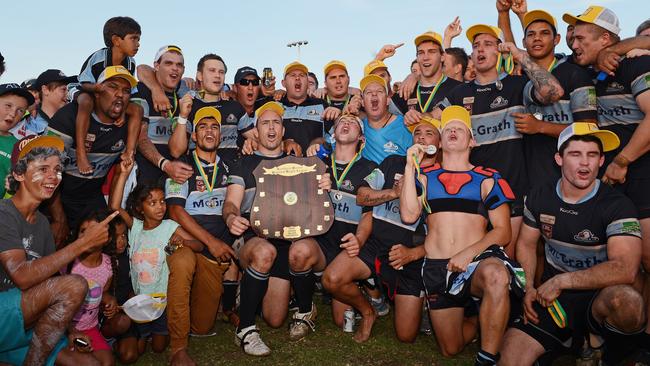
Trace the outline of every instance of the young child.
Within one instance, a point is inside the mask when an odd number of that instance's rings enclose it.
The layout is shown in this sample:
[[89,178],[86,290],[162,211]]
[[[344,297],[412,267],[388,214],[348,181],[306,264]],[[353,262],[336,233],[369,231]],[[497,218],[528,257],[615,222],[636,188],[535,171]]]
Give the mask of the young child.
[[[81,351],[90,352],[104,366],[111,365],[115,363],[111,348],[99,331],[99,313],[102,308],[108,319],[112,317],[118,308],[116,300],[109,292],[113,275],[111,260],[110,256],[103,253],[101,249],[81,254],[70,266],[69,272],[84,277],[88,283],[88,291],[84,302],[73,319],[72,325],[75,332],[80,332],[86,337],[81,337],[86,346],[75,344]],[[92,222],[100,222],[108,216],[106,212],[93,212],[83,219],[78,228],[77,238],[83,237],[85,231]],[[114,227],[109,226],[109,237],[114,237]]]
[[[140,25],[133,19],[129,17],[113,17],[106,22],[103,30],[104,42],[106,46],[90,55],[83,65],[78,78],[80,84],[73,85],[70,89],[70,100],[76,99],[79,107],[75,127],[75,139],[77,143],[76,158],[80,173],[89,175],[93,170],[86,154],[85,144],[93,141],[86,141],[89,127],[89,119],[94,107],[93,99],[91,93],[97,90],[96,80],[106,67],[122,65],[134,76],[136,69],[135,55],[138,51],[141,32]],[[123,158],[133,158],[140,126],[135,109],[139,107],[130,103],[121,119],[122,123],[128,115],[128,128],[127,148],[123,154]]]
[[11,157],[14,145],[19,140],[9,132],[23,117],[29,106],[34,103],[34,98],[30,92],[16,84],[2,84],[0,87],[0,200],[5,194],[6,178],[9,173],[11,166]]
[[[197,251],[202,251],[202,245],[196,241],[173,220],[165,219],[166,209],[165,195],[163,187],[138,185],[129,195],[126,206],[126,210],[122,209],[120,204],[127,178],[133,166],[133,160],[123,160],[117,170],[110,199],[109,206],[119,211],[122,218],[129,228],[128,241],[130,245],[128,252],[130,259],[132,284],[135,295],[161,293],[166,295],[169,271],[166,261],[166,255],[172,255],[174,250],[179,246],[186,245]],[[152,349],[158,353],[163,352],[169,343],[166,310],[160,318],[148,323],[136,324],[140,338],[138,347],[141,354],[145,351],[147,337],[152,336]]]
[[[118,216],[111,223],[115,231],[110,243],[104,247],[104,253],[110,255],[112,260],[113,274],[112,285],[110,291],[111,295],[115,297],[118,305],[122,306],[129,298],[133,296],[133,292],[130,275],[130,265],[127,251],[128,241],[127,237],[128,233],[128,228],[123,220]],[[113,345],[114,352],[115,352],[120,363],[125,364],[130,364],[136,362],[140,355],[138,348],[138,335],[136,326],[126,314],[118,308],[116,309],[104,309],[103,313],[104,317],[101,327],[101,332],[104,337],[116,339]]]

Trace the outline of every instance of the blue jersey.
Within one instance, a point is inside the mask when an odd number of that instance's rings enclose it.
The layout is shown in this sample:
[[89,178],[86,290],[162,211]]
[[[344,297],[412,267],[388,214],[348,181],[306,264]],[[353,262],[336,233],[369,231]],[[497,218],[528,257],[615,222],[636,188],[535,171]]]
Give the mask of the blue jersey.
[[364,125],[364,133],[366,141],[362,154],[363,157],[376,163],[379,164],[389,155],[396,155],[405,156],[407,150],[412,144],[413,138],[411,133],[404,124],[404,120],[402,116],[396,116],[395,120],[384,127],[380,129],[376,129],[370,126],[366,117],[363,121]]

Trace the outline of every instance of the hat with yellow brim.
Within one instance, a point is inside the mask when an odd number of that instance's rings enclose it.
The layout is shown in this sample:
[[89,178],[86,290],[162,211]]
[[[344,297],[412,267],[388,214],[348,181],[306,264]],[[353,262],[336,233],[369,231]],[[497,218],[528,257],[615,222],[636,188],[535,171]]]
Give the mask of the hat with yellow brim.
[[257,118],[258,118],[265,112],[270,110],[276,113],[281,117],[283,117],[284,112],[284,108],[281,104],[277,102],[272,101],[266,103],[258,108],[255,112],[256,119]]
[[442,36],[439,34],[435,32],[431,31],[424,32],[426,33],[421,34],[415,38],[414,43],[416,47],[416,48],[422,43],[426,41],[431,41],[437,44],[442,48],[443,46]]
[[558,140],[557,146],[558,151],[562,145],[573,136],[582,135],[592,135],[598,138],[601,142],[603,146],[603,151],[606,152],[614,150],[620,145],[620,140],[616,134],[608,130],[601,130],[595,123],[587,122],[574,122],[563,130],[560,134]]
[[324,74],[326,77],[328,73],[334,69],[340,69],[346,72],[347,74],[347,68],[345,64],[341,61],[335,60],[333,60],[329,62],[324,66]]
[[617,15],[610,9],[600,6],[589,6],[583,13],[577,16],[567,13],[563,15],[562,19],[567,23],[575,26],[577,22],[583,22],[597,25],[617,35],[620,33],[620,24]]
[[544,21],[548,23],[557,29],[557,22],[555,18],[549,13],[543,10],[531,10],[524,15],[523,22],[523,26],[526,30],[530,24],[536,21]]
[[207,106],[201,108],[195,113],[193,121],[193,125],[195,126],[202,120],[206,118],[212,118],[216,120],[220,125],[222,118],[221,113],[215,107]]
[[104,69],[97,79],[97,83],[100,84],[110,79],[115,78],[121,78],[125,80],[130,84],[131,88],[134,88],[137,84],[137,80],[127,69],[120,65],[116,66],[109,66]]
[[284,71],[284,76],[285,76],[290,72],[294,70],[299,70],[305,73],[306,75],[308,72],[308,68],[303,64],[297,61],[294,61],[285,66]]
[[504,38],[503,33],[501,29],[497,27],[483,24],[477,24],[472,26],[466,31],[466,35],[469,41],[473,43],[476,36],[480,34],[489,34],[493,36],[499,40],[503,42]]
[[42,136],[32,135],[23,138],[14,144],[13,151],[11,157],[12,166],[15,166],[17,162],[30,152],[32,150],[39,147],[54,148],[60,152],[64,152],[64,143],[62,139],[56,136],[48,135]]
[[378,60],[374,60],[370,62],[364,67],[364,76],[366,76],[372,74],[375,70],[382,69],[388,69],[387,65],[382,61]]
[[441,130],[445,129],[448,124],[454,121],[460,121],[468,128],[470,132],[472,131],[471,118],[469,111],[465,108],[461,106],[454,105],[445,108],[442,112],[441,119]]
[[366,88],[368,86],[373,83],[377,83],[382,86],[385,90],[387,90],[387,86],[385,80],[379,76],[372,74],[371,74],[362,78],[360,82],[360,89],[362,93]]
[[441,128],[441,123],[440,121],[429,116],[424,116],[422,117],[418,123],[408,126],[407,127],[411,133],[414,133],[416,128],[422,125],[430,125],[434,127],[438,132]]

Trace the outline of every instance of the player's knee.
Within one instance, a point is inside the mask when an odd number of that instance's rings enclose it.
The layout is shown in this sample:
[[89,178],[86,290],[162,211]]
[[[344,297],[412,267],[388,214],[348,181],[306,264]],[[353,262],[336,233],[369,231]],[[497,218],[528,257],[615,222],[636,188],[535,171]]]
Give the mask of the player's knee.
[[[54,295],[56,299],[61,300],[74,305],[80,305],[85,299],[88,289],[88,281],[81,276],[74,274],[62,276],[54,279],[55,283],[55,290]],[[69,306],[72,308],[76,308],[76,306]]]
[[636,291],[631,286],[623,285],[617,285],[604,289],[602,295],[609,300],[605,307],[610,311],[606,318],[612,325],[626,332],[632,332],[641,328],[645,323],[646,319],[644,303],[642,295]]
[[271,269],[277,254],[276,249],[271,245],[260,245],[251,253],[250,258],[250,265],[252,265],[255,270],[264,273],[268,273]]
[[463,349],[463,344],[460,342],[441,342],[440,345],[440,350],[441,354],[445,357],[452,357],[456,355],[462,351]]
[[508,272],[504,266],[499,264],[490,264],[479,273],[481,281],[484,285],[484,289],[488,291],[502,291],[507,290],[510,282],[510,276]]
[[398,331],[396,333],[396,337],[400,342],[405,343],[414,343],[415,339],[416,339],[417,333],[412,332]]
[[264,317],[265,321],[269,327],[274,328],[279,328],[283,326],[284,322],[284,318],[285,317],[269,315],[271,316],[266,316]]
[[342,275],[337,271],[331,270],[329,267],[324,273],[321,282],[323,286],[326,289],[331,292],[337,289],[344,283],[344,279]]
[[118,358],[120,363],[123,364],[131,364],[137,362],[139,355],[137,351],[138,350],[131,349],[127,349],[129,350],[120,351],[118,354]]
[[308,264],[312,253],[309,246],[301,244],[295,244],[290,247],[289,253],[289,264],[292,270],[304,271],[308,269]]

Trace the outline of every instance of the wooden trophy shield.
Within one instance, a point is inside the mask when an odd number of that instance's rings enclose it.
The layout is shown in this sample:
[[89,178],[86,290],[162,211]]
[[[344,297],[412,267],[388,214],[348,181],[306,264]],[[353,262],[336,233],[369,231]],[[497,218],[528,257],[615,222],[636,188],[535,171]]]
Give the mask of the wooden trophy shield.
[[293,241],[306,237],[321,235],[328,231],[334,220],[334,211],[327,191],[318,188],[318,182],[327,170],[326,165],[317,157],[304,158],[300,157],[289,156],[278,160],[263,160],[253,172],[256,182],[256,191],[250,215],[250,221],[253,229],[260,237],[273,238]]

